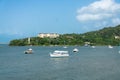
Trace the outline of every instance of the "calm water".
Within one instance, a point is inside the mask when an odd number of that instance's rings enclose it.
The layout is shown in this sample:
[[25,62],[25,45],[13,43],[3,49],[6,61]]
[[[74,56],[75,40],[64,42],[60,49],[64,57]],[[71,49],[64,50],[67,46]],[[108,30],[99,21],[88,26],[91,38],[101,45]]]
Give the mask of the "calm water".
[[[75,46],[71,46],[65,49],[62,47],[44,47],[36,46],[38,47],[32,46],[33,51],[34,49],[34,54],[24,54],[23,51],[30,47],[10,47],[5,45],[1,45],[0,48],[0,80],[120,80],[120,55],[118,52],[118,47],[114,47],[113,49],[110,49],[106,46],[102,47],[98,46],[94,49],[90,47],[84,47],[80,46],[76,48],[80,49],[78,53],[73,53],[72,51],[74,47]],[[60,50],[68,50],[70,55],[68,58],[50,58],[49,53],[50,52],[51,52],[57,49]]]

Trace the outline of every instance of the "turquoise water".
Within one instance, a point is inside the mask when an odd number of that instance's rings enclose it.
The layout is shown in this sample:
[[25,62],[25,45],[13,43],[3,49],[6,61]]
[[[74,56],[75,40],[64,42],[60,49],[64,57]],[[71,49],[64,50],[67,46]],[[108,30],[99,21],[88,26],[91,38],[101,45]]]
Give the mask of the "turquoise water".
[[[78,46],[79,52],[77,53],[73,53],[72,50],[76,47],[72,46],[71,46],[67,48],[66,49],[61,46],[62,47],[46,47],[34,46],[30,47],[34,50],[34,54],[24,54],[23,51],[29,48],[28,46],[24,47],[10,47],[6,45],[5,46],[1,45],[0,48],[0,80],[120,80],[120,55],[118,52],[118,47],[113,47],[115,48],[110,49],[106,46],[98,46],[95,48]],[[70,55],[69,57],[65,58],[50,58],[49,53],[50,52],[51,52],[57,49],[60,50],[68,50]]]

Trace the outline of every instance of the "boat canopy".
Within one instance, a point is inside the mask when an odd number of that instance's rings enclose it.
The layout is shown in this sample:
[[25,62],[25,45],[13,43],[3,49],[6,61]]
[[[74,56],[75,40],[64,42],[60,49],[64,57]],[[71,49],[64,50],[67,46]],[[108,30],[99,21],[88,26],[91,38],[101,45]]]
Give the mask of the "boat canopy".
[[68,51],[63,51],[55,50],[54,53],[68,53]]

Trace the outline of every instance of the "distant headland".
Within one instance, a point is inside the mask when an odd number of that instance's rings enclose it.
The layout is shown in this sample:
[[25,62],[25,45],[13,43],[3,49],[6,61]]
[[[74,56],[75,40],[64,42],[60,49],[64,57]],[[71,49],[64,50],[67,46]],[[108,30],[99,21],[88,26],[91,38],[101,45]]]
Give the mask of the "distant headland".
[[41,46],[46,45],[44,46],[57,45],[81,45],[81,46],[85,44],[86,43],[88,43],[90,45],[109,45],[118,46],[120,43],[120,25],[113,27],[109,27],[105,28],[95,31],[93,31],[81,34],[71,33],[73,34],[65,34],[49,33],[40,33],[35,37],[25,38],[21,39],[17,39],[10,41],[9,45],[12,46],[26,46],[30,45],[37,46]]

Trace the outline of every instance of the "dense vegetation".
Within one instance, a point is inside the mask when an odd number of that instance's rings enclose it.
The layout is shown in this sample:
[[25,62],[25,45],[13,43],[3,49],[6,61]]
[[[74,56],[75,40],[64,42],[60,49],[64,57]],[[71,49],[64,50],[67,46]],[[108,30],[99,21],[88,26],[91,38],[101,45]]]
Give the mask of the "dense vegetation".
[[[49,38],[45,37],[47,38],[32,37],[30,41],[30,44],[28,44],[28,38],[20,39],[18,39],[10,41],[10,44],[8,45],[13,46],[18,46],[33,45],[47,45],[45,46],[50,45],[84,45],[86,41],[87,42],[90,42],[90,45],[112,45],[116,46],[119,45],[120,41],[120,25],[119,25],[115,27],[110,27],[102,29],[98,31],[86,32],[88,33],[80,34],[74,34],[76,33],[70,34],[65,34],[58,36],[60,37],[54,38]],[[117,38],[114,37],[117,36]]]

